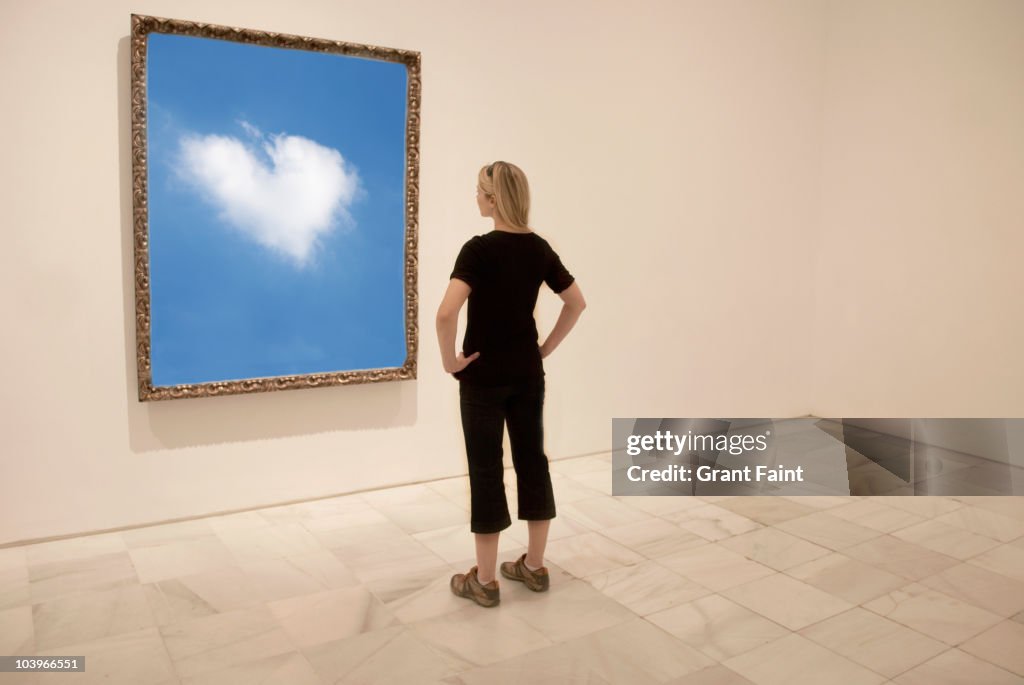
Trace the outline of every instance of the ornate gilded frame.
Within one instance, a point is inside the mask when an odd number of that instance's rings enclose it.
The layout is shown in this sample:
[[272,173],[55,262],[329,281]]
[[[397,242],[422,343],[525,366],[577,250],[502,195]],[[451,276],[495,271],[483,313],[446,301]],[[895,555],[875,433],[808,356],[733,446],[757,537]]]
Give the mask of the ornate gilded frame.
[[[421,56],[419,52],[255,30],[131,14],[131,125],[136,343],[139,401],[225,395],[411,379],[416,378],[418,334],[417,311],[418,190],[421,76]],[[167,386],[152,385],[150,316],[147,118],[146,78],[147,36],[151,33],[177,34],[285,48],[332,53],[398,62],[407,66],[407,96],[405,196],[405,323],[407,358],[401,367],[258,378]]]

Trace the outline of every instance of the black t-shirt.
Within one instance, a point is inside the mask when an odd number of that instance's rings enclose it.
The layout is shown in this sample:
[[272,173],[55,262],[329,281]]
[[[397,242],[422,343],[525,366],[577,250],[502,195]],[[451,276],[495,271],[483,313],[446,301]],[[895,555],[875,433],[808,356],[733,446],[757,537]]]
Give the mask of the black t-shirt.
[[481,355],[454,376],[461,382],[474,385],[496,386],[534,380],[544,376],[534,312],[540,286],[544,282],[557,294],[571,286],[574,280],[548,242],[532,231],[524,233],[493,230],[487,234],[475,236],[465,243],[458,256],[450,277],[465,281],[472,288],[468,300],[468,316],[462,351],[467,356],[479,351]]

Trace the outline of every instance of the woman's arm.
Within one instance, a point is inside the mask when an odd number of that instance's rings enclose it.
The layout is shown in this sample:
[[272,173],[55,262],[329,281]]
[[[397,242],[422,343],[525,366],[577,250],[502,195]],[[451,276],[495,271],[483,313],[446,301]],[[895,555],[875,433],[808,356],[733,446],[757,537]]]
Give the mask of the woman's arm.
[[455,340],[457,332],[458,316],[471,291],[470,286],[460,279],[454,278],[450,280],[448,288],[439,307],[436,318],[436,328],[441,353],[443,369],[448,373],[455,373],[463,369],[479,356],[479,351],[465,358],[462,352],[455,353]]
[[554,351],[574,326],[582,312],[587,306],[578,284],[574,281],[571,285],[559,294],[564,303],[558,319],[553,329],[541,346],[541,357],[545,358]]

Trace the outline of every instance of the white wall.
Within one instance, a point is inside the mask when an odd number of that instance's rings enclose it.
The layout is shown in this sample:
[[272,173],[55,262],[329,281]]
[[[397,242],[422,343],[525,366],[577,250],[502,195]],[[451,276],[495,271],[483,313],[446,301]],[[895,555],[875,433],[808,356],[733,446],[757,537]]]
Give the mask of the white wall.
[[840,417],[1024,417],[1024,267],[1024,40],[1024,4],[1016,0],[860,0],[829,3],[823,126],[822,217],[814,280],[817,295],[814,342],[813,414]]
[[[173,519],[465,473],[456,384],[440,367],[432,320],[458,248],[470,235],[490,230],[474,203],[475,170],[494,159],[514,160],[529,174],[534,194],[533,225],[559,249],[591,304],[577,328],[548,362],[547,449],[552,459],[608,449],[612,416],[792,416],[838,405],[814,385],[815,286],[837,290],[825,273],[814,277],[822,161],[822,115],[824,70],[827,5],[811,0],[771,2],[534,1],[510,3],[307,0],[303,2],[72,2],[3,0],[0,6],[0,129],[9,134],[0,169],[6,243],[0,270],[6,336],[2,336],[4,435],[0,489],[0,543]],[[423,55],[420,236],[420,376],[417,381],[139,404],[135,388],[130,176],[128,37],[131,12],[419,50]],[[849,201],[838,200],[836,161],[829,162],[828,249]],[[956,411],[990,411],[990,396],[975,384],[964,394],[945,389]],[[548,292],[537,313],[543,331],[555,322],[558,300]],[[845,380],[856,398],[863,369],[851,367]],[[864,185],[876,172],[861,165],[847,169]],[[836,151],[838,123],[832,115],[826,140]],[[1005,298],[1006,277],[982,291]],[[975,373],[992,370],[976,346]],[[848,62],[872,58],[849,45]],[[864,291],[865,309],[878,294]]]

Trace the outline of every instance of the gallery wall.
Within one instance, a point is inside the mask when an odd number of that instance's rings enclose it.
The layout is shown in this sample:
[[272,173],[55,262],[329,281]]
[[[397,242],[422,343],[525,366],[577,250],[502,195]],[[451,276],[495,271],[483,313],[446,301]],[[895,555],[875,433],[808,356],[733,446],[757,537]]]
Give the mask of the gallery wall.
[[[3,337],[5,435],[0,486],[0,544],[163,521],[465,474],[456,382],[441,370],[433,319],[459,246],[469,237],[491,229],[474,204],[476,170],[496,158],[514,161],[528,173],[533,193],[532,225],[559,250],[589,302],[580,324],[547,362],[546,446],[551,459],[608,450],[614,416],[735,416],[1013,414],[1023,366],[1007,355],[1022,336],[1013,296],[1021,278],[1008,271],[1021,236],[1011,234],[1010,181],[1020,170],[1020,102],[1000,93],[1022,53],[1008,47],[959,64],[940,40],[971,24],[958,46],[979,49],[1020,19],[1018,6],[985,2],[986,19],[953,3],[902,3],[899,17],[883,3],[761,2],[377,2],[43,2],[0,4],[0,81],[7,96],[0,118],[9,140],[0,169],[7,240],[0,293],[9,322]],[[419,280],[419,378],[413,381],[153,403],[137,402],[134,348],[129,117],[129,17],[132,12],[417,50],[423,55]],[[942,164],[931,142],[952,126],[960,164]],[[916,80],[920,99],[901,96],[908,54],[930,78]],[[536,313],[543,332],[557,319],[559,300],[545,290]],[[943,88],[942,68],[952,68],[966,83],[952,95]],[[967,223],[982,210],[992,230],[973,234]],[[891,32],[881,50],[871,31],[877,20]],[[966,253],[976,256],[969,273],[953,267]],[[922,349],[937,331],[945,338],[938,348]]]
[[819,416],[872,417],[1024,417],[1024,324],[1022,256],[1024,252],[1024,58],[1024,4],[1015,0],[870,1],[828,3],[822,131],[821,217],[816,254],[812,413]]

